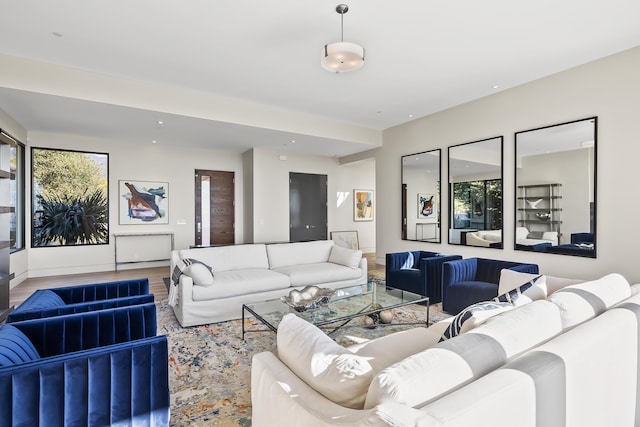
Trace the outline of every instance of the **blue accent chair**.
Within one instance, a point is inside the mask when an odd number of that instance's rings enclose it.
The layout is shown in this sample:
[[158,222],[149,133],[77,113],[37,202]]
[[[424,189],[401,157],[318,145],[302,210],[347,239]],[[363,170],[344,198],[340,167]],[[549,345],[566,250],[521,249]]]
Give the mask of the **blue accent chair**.
[[451,314],[457,314],[468,306],[478,302],[491,300],[497,296],[501,270],[506,269],[522,272],[535,274],[539,272],[538,265],[508,261],[478,258],[465,259],[447,262],[443,263],[442,284],[442,294],[443,310]]
[[442,267],[444,262],[462,259],[461,255],[448,255],[435,252],[419,251],[413,251],[409,252],[386,253],[385,270],[385,281],[387,287],[398,289],[429,297],[429,303],[432,304],[440,302],[442,298],[441,290],[442,286]]
[[113,425],[168,426],[170,405],[168,371],[168,349],[166,336],[156,336],[157,325],[155,303],[39,319],[0,325],[0,427],[17,426],[102,426]]
[[590,243],[594,243],[594,234],[589,232],[583,232],[579,233],[572,233],[570,236],[571,244]]
[[7,323],[68,314],[92,311],[153,302],[154,298],[153,294],[149,294],[149,278],[138,279],[65,287],[37,290],[10,313],[7,319]]

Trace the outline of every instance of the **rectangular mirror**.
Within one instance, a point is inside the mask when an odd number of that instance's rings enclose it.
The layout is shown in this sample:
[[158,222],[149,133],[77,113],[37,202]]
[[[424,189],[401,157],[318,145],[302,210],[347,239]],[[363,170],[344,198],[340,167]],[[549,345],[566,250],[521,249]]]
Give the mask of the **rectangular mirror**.
[[516,216],[515,249],[596,258],[596,159],[597,117],[586,119],[515,133]]
[[495,248],[502,248],[502,211],[502,182],[503,136],[452,146],[448,148],[449,158],[449,244],[455,244]]
[[402,156],[401,161],[402,187],[402,240],[409,240],[441,243],[441,233],[440,222],[441,218],[440,199],[440,187],[441,175],[440,166],[441,150],[437,149],[425,152]]

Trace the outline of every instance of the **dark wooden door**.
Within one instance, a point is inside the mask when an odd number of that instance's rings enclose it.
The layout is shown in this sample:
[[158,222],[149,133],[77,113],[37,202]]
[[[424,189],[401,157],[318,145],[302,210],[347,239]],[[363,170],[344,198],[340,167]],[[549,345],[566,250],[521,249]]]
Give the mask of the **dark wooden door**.
[[212,245],[235,244],[234,222],[235,220],[234,207],[234,172],[203,170],[195,170],[195,244],[207,246]]
[[296,242],[327,239],[327,175],[296,173],[290,172],[290,242]]

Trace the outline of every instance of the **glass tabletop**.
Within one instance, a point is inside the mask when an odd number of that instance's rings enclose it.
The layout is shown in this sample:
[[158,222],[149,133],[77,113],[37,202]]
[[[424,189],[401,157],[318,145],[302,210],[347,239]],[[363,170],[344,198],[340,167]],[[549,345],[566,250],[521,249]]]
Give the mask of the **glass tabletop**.
[[292,313],[318,326],[330,324],[365,315],[371,312],[377,312],[413,303],[428,302],[428,298],[417,294],[393,289],[388,289],[383,285],[360,285],[353,287],[338,289],[326,305],[322,305],[317,308],[301,312],[295,310],[280,299],[276,299],[252,304],[246,304],[244,307],[261,321],[276,330],[281,319],[288,313]]

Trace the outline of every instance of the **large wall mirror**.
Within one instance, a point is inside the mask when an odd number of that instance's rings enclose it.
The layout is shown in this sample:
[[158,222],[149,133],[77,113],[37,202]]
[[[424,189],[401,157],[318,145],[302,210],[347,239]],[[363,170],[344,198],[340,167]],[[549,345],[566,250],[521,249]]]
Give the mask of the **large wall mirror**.
[[401,161],[402,185],[402,240],[423,241],[441,243],[441,233],[440,222],[441,218],[440,195],[441,170],[440,166],[441,150],[438,149],[410,155],[402,156]]
[[449,244],[455,244],[495,248],[502,248],[503,197],[502,182],[503,136],[452,146],[448,148],[449,160]]
[[515,133],[516,216],[515,249],[579,256],[596,257],[596,161],[597,117]]

